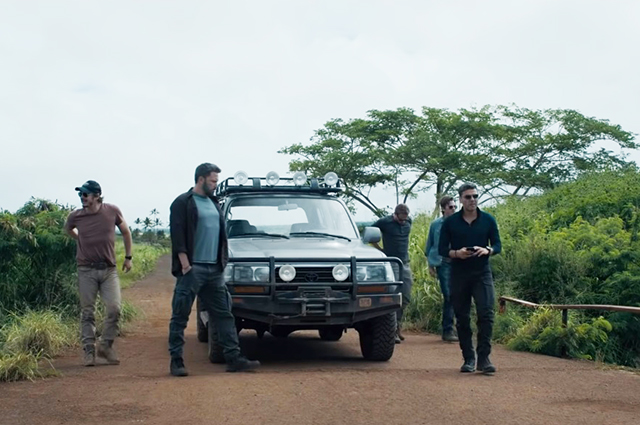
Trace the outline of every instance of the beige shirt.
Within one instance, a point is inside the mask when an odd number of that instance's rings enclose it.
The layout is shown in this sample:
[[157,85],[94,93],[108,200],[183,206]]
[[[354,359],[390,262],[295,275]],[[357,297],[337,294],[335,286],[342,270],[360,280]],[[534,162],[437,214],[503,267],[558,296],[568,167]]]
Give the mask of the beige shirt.
[[70,230],[77,228],[78,232],[77,251],[76,258],[78,266],[88,266],[92,263],[106,262],[109,266],[116,267],[115,248],[115,227],[124,221],[120,210],[117,206],[110,204],[102,204],[97,213],[90,213],[84,209],[78,209],[73,211],[68,217],[65,227]]

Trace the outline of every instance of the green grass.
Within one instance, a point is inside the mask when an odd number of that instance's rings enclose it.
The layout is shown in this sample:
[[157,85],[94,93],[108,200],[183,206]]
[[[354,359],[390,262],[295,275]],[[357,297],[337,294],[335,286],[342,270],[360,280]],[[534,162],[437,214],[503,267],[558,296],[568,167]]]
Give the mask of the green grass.
[[128,274],[122,271],[122,264],[125,254],[124,245],[120,236],[116,240],[116,251],[117,267],[121,285],[122,288],[128,288],[132,283],[141,279],[151,272],[155,267],[160,256],[170,252],[169,248],[153,245],[138,243],[134,243],[132,253],[133,257],[132,261],[133,265],[131,270]]

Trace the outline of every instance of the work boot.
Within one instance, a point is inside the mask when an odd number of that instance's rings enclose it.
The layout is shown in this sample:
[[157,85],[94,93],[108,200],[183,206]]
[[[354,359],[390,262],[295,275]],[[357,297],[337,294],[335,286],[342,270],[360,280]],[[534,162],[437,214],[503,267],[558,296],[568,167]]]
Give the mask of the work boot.
[[172,357],[171,360],[170,365],[170,369],[171,375],[176,376],[188,376],[188,373],[184,364],[182,357]]
[[476,364],[475,359],[467,359],[469,360],[465,360],[463,365],[461,366],[460,371],[460,372],[465,373],[471,373],[475,371],[476,369]]
[[97,356],[105,359],[109,365],[119,365],[120,361],[113,347],[113,341],[100,341],[102,342],[98,345]]
[[444,332],[442,336],[442,340],[448,342],[455,342],[460,341],[453,330],[449,330],[449,331]]
[[83,363],[85,367],[90,367],[95,366],[95,346],[92,344],[88,344],[84,346]]
[[486,375],[493,375],[496,371],[496,367],[493,365],[488,357],[483,357],[478,359],[478,371],[481,372]]
[[239,356],[234,360],[227,363],[226,372],[247,372],[254,371],[260,367],[260,362],[256,360],[255,361],[249,360],[243,356]]
[[402,335],[401,328],[401,324],[398,324],[397,327],[396,339],[396,343],[399,343],[398,340],[400,341],[404,341],[405,339],[406,338]]

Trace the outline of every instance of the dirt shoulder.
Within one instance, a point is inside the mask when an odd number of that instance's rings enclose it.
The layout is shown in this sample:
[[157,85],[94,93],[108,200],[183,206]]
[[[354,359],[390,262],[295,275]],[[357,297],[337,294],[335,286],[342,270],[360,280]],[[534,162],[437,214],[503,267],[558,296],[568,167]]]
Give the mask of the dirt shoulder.
[[194,314],[188,326],[185,360],[191,376],[184,378],[170,377],[167,344],[170,304],[174,281],[170,273],[169,256],[160,259],[155,272],[125,292],[125,297],[140,306],[144,314],[127,335],[116,342],[123,363],[119,366],[81,367],[79,353],[75,351],[54,361],[62,377],[36,381],[0,384],[0,424],[121,424],[128,423],[169,424],[335,424],[441,424],[460,423],[493,424],[640,424],[640,376],[626,371],[602,369],[590,362],[572,361],[495,348],[492,358],[499,370],[494,377],[458,373],[461,360],[459,348],[432,335],[412,334],[399,346],[390,362],[373,363],[362,360],[356,332],[351,330],[338,342],[321,342],[315,332],[296,333],[284,341],[267,335],[260,341],[251,330],[241,332],[241,343],[246,354],[263,362],[262,370],[253,374],[230,374],[224,372],[224,365],[209,364],[205,345],[196,341]]

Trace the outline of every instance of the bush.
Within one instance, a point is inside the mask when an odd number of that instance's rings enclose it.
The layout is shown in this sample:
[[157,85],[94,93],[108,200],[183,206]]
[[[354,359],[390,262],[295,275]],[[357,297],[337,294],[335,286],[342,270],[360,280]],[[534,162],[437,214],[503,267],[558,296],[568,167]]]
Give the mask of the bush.
[[57,355],[65,348],[75,344],[77,339],[76,327],[71,324],[70,319],[64,318],[62,314],[49,310],[44,311],[30,311],[23,315],[15,317],[13,321],[3,327],[0,333],[4,352],[15,354],[24,353],[39,357],[50,358]]
[[3,355],[0,352],[0,382],[4,381],[9,382],[23,380],[27,379],[32,380],[35,378],[43,376],[38,367],[39,358],[31,353],[22,353]]

